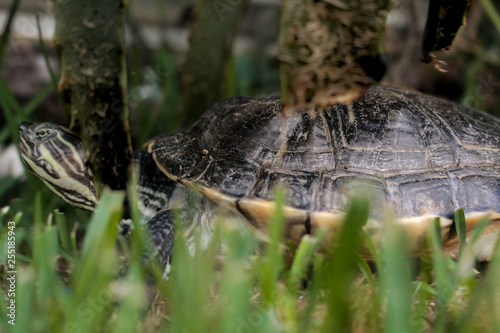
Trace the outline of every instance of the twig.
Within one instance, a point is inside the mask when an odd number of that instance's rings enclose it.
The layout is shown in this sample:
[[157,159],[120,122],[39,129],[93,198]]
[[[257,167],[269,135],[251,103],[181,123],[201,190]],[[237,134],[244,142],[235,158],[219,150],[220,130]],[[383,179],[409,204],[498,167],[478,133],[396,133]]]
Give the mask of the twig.
[[0,37],[0,64],[3,62],[5,50],[8,43],[10,33],[13,20],[16,13],[18,9],[20,2],[20,0],[13,0],[13,2],[10,8],[8,18],[2,34]]
[[55,74],[53,70],[50,65],[47,52],[44,41],[43,40],[39,17],[40,16],[36,15],[36,22],[37,26],[39,43],[42,54],[47,68],[50,74],[51,79],[52,83],[53,84],[55,89],[57,89],[57,79]]
[[36,15],[36,22],[37,26],[39,43],[40,49],[51,78],[51,82],[54,89],[57,93],[59,101],[65,112],[67,118],[70,119],[71,115],[71,112],[67,103],[64,102],[64,98],[62,93],[58,92],[58,79],[51,66],[49,60],[48,53],[43,40],[41,27],[39,17],[40,16]]

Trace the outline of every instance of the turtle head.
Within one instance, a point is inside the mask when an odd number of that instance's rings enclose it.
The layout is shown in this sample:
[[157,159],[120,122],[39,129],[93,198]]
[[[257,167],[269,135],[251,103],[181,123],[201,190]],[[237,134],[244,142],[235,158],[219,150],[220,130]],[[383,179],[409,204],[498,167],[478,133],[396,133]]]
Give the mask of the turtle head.
[[82,142],[80,138],[63,127],[50,123],[41,123],[37,124],[22,122],[19,126],[19,136],[18,147],[22,161],[26,168],[36,175],[57,195],[70,204],[88,211],[93,211],[97,203],[97,199],[93,176],[90,168],[86,165]]

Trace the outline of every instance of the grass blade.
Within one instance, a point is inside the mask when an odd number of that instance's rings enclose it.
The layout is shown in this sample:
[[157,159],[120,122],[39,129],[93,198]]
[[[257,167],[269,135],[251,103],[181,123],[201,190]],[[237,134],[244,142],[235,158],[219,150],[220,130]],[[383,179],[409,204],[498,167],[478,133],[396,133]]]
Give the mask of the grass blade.
[[466,235],[467,231],[466,226],[466,221],[465,214],[463,208],[461,208],[455,211],[455,221],[454,221],[456,228],[460,246],[460,250],[459,254],[460,256],[466,244]]
[[327,280],[323,282],[329,291],[328,301],[329,315],[326,319],[323,329],[324,332],[332,332],[330,331],[342,332],[350,330],[352,317],[350,312],[351,294],[351,289],[353,285],[354,274],[356,270],[356,254],[361,245],[362,239],[362,229],[368,220],[369,212],[369,202],[367,198],[363,197],[354,197],[352,200],[341,229],[331,249],[331,256],[327,261],[322,274]]
[[275,192],[275,202],[274,211],[270,222],[269,231],[269,241],[266,245],[266,248],[263,256],[259,258],[258,266],[260,266],[257,270],[259,273],[258,278],[261,286],[263,298],[265,302],[273,302],[277,284],[276,282],[283,267],[282,240],[284,228],[284,217],[283,208],[287,194],[283,188],[278,188]]
[[68,230],[67,226],[67,222],[64,214],[56,210],[54,213],[55,218],[57,227],[59,233],[59,237],[61,244],[62,248],[70,253],[72,252],[71,241],[71,236]]
[[323,239],[324,233],[312,237],[308,235],[303,236],[296,253],[290,270],[288,276],[288,282],[291,288],[297,288],[302,279],[306,277],[308,267],[311,260],[312,255],[318,248],[320,244]]
[[455,276],[448,274],[448,260],[443,251],[441,235],[441,228],[440,219],[436,218],[431,225],[429,236],[432,247],[433,266],[435,277],[437,293],[437,311],[435,329],[438,333],[446,330],[446,323],[447,307],[454,294],[455,286]]
[[[221,315],[219,321],[219,327],[214,331],[229,332],[234,332],[251,329],[255,323],[249,320],[248,315],[251,311],[251,306],[250,302],[252,286],[256,280],[247,268],[247,261],[253,249],[253,243],[250,235],[246,233],[242,235],[237,228],[227,228],[224,233],[224,239],[227,246],[227,258],[222,273],[220,283],[221,287],[217,307],[218,311]],[[264,325],[264,319],[257,324]],[[263,317],[264,313],[258,313]]]
[[391,333],[408,332],[413,332],[409,319],[411,312],[411,298],[413,290],[411,283],[411,278],[409,262],[410,262],[409,252],[407,245],[406,235],[403,227],[389,220],[385,227],[385,237],[383,245],[385,268],[384,280],[383,284],[387,294],[387,311],[385,317],[385,332]]

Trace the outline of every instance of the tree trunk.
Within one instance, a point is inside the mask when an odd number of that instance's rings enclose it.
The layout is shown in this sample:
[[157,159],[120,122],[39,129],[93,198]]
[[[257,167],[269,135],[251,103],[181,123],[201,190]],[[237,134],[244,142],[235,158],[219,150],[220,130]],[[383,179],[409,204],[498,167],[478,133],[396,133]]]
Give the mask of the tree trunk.
[[325,107],[337,103],[347,103],[360,96],[367,86],[376,81],[367,72],[373,70],[372,60],[377,58],[379,37],[383,31],[390,0],[284,0],[280,28],[280,73],[282,97],[286,107],[285,112],[291,112],[303,107]]
[[124,2],[120,0],[55,0],[56,29],[55,42],[61,53],[61,75],[58,88],[63,92],[64,97],[70,108],[72,116],[70,128],[82,137],[85,151],[90,163],[97,185],[104,184],[115,190],[126,189],[127,173],[132,151],[129,131],[128,112],[125,101],[126,85],[125,59],[123,46]]
[[186,56],[181,82],[183,88],[181,121],[185,125],[189,125],[198,119],[201,114],[221,98],[225,70],[232,46],[232,41],[239,22],[243,16],[249,0],[198,0],[195,9],[195,22],[191,30],[190,39],[190,47]]

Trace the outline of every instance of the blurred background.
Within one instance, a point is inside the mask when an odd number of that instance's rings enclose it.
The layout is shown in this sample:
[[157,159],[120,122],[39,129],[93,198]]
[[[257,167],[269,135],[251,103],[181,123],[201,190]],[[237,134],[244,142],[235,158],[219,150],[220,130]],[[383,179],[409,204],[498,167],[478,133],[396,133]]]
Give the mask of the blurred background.
[[[437,60],[430,64],[421,64],[421,45],[427,13],[428,1],[396,0],[388,17],[382,51],[387,54],[387,71],[382,83],[413,88],[481,109],[500,116],[500,24],[482,5],[485,1],[473,0],[467,19],[467,25],[461,28],[452,49],[437,54]],[[32,122],[49,121],[67,125],[69,120],[61,106],[56,91],[59,66],[57,52],[52,43],[54,28],[53,2],[49,0],[19,0],[17,11],[11,16],[14,0],[0,0],[0,26],[3,33],[8,20],[13,19],[7,42],[5,32],[0,42],[1,71],[0,102],[0,207],[16,204],[16,198],[41,191],[47,195],[45,204],[52,208],[67,206],[42,187],[39,181],[25,181],[26,177],[13,144],[16,140],[8,129],[12,111],[21,110]],[[194,19],[193,10],[196,0],[130,0],[126,12],[126,27],[125,35],[128,66],[128,98],[131,118],[133,145],[137,148],[154,135],[172,131],[180,127],[180,97],[182,93],[180,77],[185,54],[189,46],[189,31]],[[224,96],[240,95],[261,96],[279,91],[278,35],[280,0],[251,0],[243,20],[239,25],[233,44],[233,51],[225,74]],[[496,1],[496,13],[498,19],[500,1]],[[21,188],[30,187],[29,191]]]

